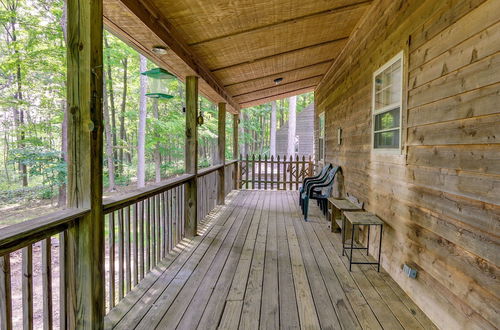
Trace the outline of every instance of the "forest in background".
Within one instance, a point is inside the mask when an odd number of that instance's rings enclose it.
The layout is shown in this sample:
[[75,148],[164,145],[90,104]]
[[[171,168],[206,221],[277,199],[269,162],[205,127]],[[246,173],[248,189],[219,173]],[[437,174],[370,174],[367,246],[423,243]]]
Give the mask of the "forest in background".
[[[0,226],[38,215],[44,207],[48,210],[64,206],[66,173],[65,152],[66,71],[65,6],[64,0],[0,0],[0,196]],[[168,87],[174,98],[156,103],[144,96],[148,79],[139,74],[156,66],[109,32],[104,31],[104,75],[105,81],[103,106],[105,123],[104,146],[104,169],[105,191],[123,191],[131,187],[143,186],[147,182],[158,181],[183,172],[184,164],[184,84],[178,80],[168,81]],[[285,99],[246,109],[240,114],[240,149],[243,153],[271,154],[271,120],[276,120],[275,126],[277,130],[288,120],[290,99]],[[200,168],[213,165],[217,149],[217,105],[200,96],[200,108],[205,123],[199,127],[199,156]],[[228,113],[226,121],[226,159],[232,159],[232,115]],[[294,98],[297,113],[313,102],[313,93],[307,93]],[[274,107],[276,115],[272,119],[271,112]],[[141,157],[144,167],[140,169]]]

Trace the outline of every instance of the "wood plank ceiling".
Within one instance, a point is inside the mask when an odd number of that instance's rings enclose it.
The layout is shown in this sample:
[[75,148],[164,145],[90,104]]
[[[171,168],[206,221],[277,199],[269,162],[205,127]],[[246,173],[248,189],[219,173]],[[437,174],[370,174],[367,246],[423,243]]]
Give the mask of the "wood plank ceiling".
[[[159,65],[168,69],[184,80],[185,76],[195,74],[201,76],[200,91],[214,102],[228,102],[230,112],[237,113],[239,109],[314,90],[335,59],[342,50],[355,26],[372,2],[364,0],[148,0],[104,0],[104,20],[107,28],[146,55]],[[157,55],[151,52],[152,47],[158,45],[166,46],[171,50],[165,55]],[[284,78],[278,86],[274,82],[275,78]]]

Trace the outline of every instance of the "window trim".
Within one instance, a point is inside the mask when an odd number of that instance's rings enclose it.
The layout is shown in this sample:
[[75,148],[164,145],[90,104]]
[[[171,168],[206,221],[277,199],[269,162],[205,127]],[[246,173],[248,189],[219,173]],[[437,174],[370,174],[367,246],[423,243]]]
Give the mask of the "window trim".
[[[321,138],[323,142],[322,146],[322,150],[319,150],[320,146],[318,146],[318,150],[322,158],[321,158],[317,160],[321,162],[325,160],[325,152],[326,148],[325,147],[326,143],[325,142],[326,118],[325,111],[322,112],[318,114],[318,132],[319,130],[318,138],[318,142]],[[321,129],[321,117],[323,120],[323,132]]]
[[[404,51],[401,51],[375,71],[372,76],[372,109],[371,114],[372,118],[371,137],[371,150],[377,153],[394,154],[402,154],[403,146],[402,147],[403,141],[403,108],[404,86]],[[375,94],[376,96],[375,77],[384,71],[399,60],[401,60],[401,68],[400,91],[400,98],[399,102],[394,103],[377,110],[375,110]],[[374,143],[375,139],[375,119],[376,115],[389,111],[398,107],[399,107],[399,126],[392,128],[386,130],[388,131],[395,130],[399,130],[399,146],[396,148],[376,148]],[[380,129],[377,133],[384,131]]]

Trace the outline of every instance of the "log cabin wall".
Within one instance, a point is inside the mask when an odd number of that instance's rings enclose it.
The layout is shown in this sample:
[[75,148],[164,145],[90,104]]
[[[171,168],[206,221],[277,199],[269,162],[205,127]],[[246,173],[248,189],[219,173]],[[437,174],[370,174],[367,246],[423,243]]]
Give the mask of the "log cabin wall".
[[[500,0],[403,1],[380,0],[375,2],[355,29],[348,44],[315,92],[315,117],[326,111],[326,161],[341,165],[344,171],[345,191],[364,201],[366,209],[380,216],[385,222],[382,256],[382,266],[438,326],[445,329],[488,329],[500,325],[499,237],[500,233],[500,72]],[[400,154],[385,154],[372,151],[372,74],[400,51],[404,51],[402,130],[402,149]],[[408,279],[401,270],[403,263],[413,263],[418,270],[417,279]],[[337,143],[337,130],[342,127],[342,144]]]

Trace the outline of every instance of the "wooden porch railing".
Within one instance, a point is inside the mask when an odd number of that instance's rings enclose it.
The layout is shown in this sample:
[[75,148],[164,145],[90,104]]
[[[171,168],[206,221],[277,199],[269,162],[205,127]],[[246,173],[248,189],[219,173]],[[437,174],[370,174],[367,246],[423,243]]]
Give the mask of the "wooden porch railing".
[[272,157],[257,155],[247,155],[244,157],[240,154],[238,187],[248,189],[261,189],[266,190],[270,189],[283,190],[298,190],[299,186],[302,182],[304,178],[313,174],[313,162],[311,156],[307,158],[303,155],[302,158],[289,156],[290,157],[282,156]]
[[[67,278],[72,271],[65,266],[66,255],[69,247],[65,243],[65,237],[69,228],[89,213],[89,209],[68,209],[4,228],[0,233],[0,329],[10,329],[21,325],[25,328],[36,328],[51,329],[55,327],[56,317],[60,315],[58,328],[65,329],[67,313],[66,291]],[[195,174],[185,174],[175,178],[125,194],[104,199],[103,204],[106,238],[105,249],[106,311],[108,312],[152,270],[163,260],[184,237],[184,196],[186,183],[194,178]],[[198,197],[197,210],[198,216],[201,220],[217,206],[217,191],[219,184],[224,184],[226,195],[235,187],[238,160],[227,163],[200,170],[196,176],[198,183]],[[13,255],[22,262],[22,287],[13,287],[17,292],[13,293],[11,266],[11,259]],[[37,324],[34,318],[34,301],[37,306],[43,306],[42,318]],[[224,167],[225,182],[219,183],[217,172]],[[34,269],[34,256],[41,259],[40,266]],[[13,312],[13,302],[16,308],[22,307],[22,314]],[[59,281],[59,290],[54,290],[55,281]],[[20,303],[16,300],[18,295],[22,297]],[[53,306],[53,302],[58,302],[57,306]],[[37,253],[33,253],[35,246]]]

